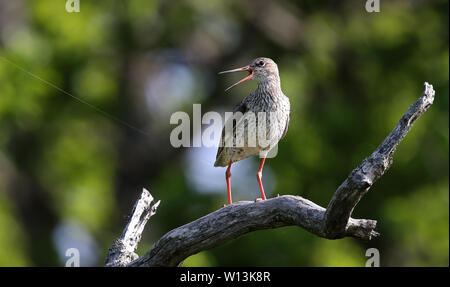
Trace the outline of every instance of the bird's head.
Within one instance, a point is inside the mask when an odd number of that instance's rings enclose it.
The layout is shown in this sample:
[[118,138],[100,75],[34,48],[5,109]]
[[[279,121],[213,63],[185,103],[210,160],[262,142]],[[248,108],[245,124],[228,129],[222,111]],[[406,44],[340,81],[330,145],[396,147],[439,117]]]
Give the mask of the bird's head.
[[237,85],[242,83],[248,80],[253,79],[260,83],[268,81],[279,81],[279,77],[277,65],[271,58],[260,57],[255,59],[247,66],[231,70],[225,71],[218,73],[221,74],[235,72],[245,71],[249,73],[249,75],[238,82],[227,88],[226,91]]

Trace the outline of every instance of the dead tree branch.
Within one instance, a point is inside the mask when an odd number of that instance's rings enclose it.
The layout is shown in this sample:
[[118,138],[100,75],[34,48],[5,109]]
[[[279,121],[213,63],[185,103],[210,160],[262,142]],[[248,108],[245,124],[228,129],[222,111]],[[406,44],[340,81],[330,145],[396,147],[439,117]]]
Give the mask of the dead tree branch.
[[151,194],[145,188],[136,202],[131,215],[129,221],[122,234],[110,247],[105,262],[105,266],[125,266],[130,262],[140,257],[134,252],[136,249],[141,239],[142,233],[147,222],[156,212],[156,210],[160,203],[160,201],[156,202],[152,207],[153,198]]
[[392,131],[371,155],[367,158],[356,168],[352,172],[336,191],[329,204],[325,213],[324,230],[327,238],[337,238],[341,237],[347,227],[347,222],[353,211],[353,210],[360,200],[367,192],[376,180],[378,180],[390,167],[393,161],[393,155],[398,145],[410,130],[414,122],[433,104],[435,92],[432,85],[425,82],[425,91],[417,101],[411,105]]
[[286,195],[259,202],[243,201],[234,203],[187,224],[170,231],[155,243],[151,250],[139,258],[134,252],[140,240],[145,223],[156,211],[159,201],[151,207],[152,196],[145,190],[135,206],[129,223],[120,238],[113,243],[109,250],[106,260],[106,266],[177,266],[186,258],[201,251],[213,248],[242,235],[257,230],[275,228],[286,226],[297,225],[316,235],[324,238],[333,239],[345,237],[353,237],[365,240],[369,240],[379,235],[375,230],[377,221],[373,220],[350,218],[354,208],[375,182],[388,170],[392,163],[392,157],[397,146],[409,131],[416,119],[420,117],[433,103],[435,93],[432,86],[425,82],[425,91],[419,99],[409,107],[394,129],[371,155],[364,160],[361,165],[354,169],[343,183],[337,189],[326,209],[310,201],[299,196]]

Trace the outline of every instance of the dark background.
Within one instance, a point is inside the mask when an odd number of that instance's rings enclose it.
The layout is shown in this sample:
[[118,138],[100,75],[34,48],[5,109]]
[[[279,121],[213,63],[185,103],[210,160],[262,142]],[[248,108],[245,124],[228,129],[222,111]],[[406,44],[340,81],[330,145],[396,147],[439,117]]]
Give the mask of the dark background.
[[[216,72],[245,65],[258,56],[270,57],[278,63],[283,91],[290,99],[292,108],[289,133],[280,143],[277,157],[266,161],[263,179],[268,197],[277,193],[300,195],[326,207],[335,190],[351,171],[378,146],[407,109],[422,93],[425,80],[433,84],[436,91],[435,104],[417,122],[397,150],[392,167],[373,187],[356,208],[353,217],[376,219],[381,237],[367,243],[349,238],[331,241],[317,237],[297,227],[254,232],[209,251],[202,252],[187,259],[183,266],[364,266],[366,248],[379,248],[382,266],[448,266],[449,254],[449,108],[449,80],[448,1],[381,1],[381,13],[366,13],[364,1],[209,1],[193,0],[171,1],[81,1],[81,13],[66,13],[64,1],[0,1],[0,266],[62,266],[66,261],[65,251],[73,246],[80,250],[82,266],[101,266],[109,246],[121,233],[134,202],[144,186],[161,202],[158,212],[149,222],[138,251],[141,255],[160,237],[168,231],[217,209],[226,202],[225,168],[212,168],[216,148],[173,148],[170,144],[170,115],[178,110],[192,113],[192,103],[202,103],[202,111],[228,112],[257,85],[252,81],[225,93],[224,89],[243,75],[218,76]],[[259,161],[256,157],[234,164],[232,183],[234,200],[251,200],[259,195],[255,175]]]

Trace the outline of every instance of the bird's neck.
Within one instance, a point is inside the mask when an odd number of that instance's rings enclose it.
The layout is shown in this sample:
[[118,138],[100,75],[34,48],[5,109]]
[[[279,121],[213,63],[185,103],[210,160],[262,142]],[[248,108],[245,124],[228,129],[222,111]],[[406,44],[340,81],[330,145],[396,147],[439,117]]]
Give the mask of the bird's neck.
[[258,91],[264,94],[278,94],[281,90],[280,80],[278,76],[272,76],[274,77],[267,78],[263,81],[258,82],[257,90],[255,91]]

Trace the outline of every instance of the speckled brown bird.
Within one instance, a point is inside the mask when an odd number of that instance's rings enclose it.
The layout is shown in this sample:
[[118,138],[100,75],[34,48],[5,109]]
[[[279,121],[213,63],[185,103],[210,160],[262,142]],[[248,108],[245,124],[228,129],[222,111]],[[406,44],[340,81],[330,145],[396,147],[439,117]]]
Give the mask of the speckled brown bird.
[[[261,162],[257,174],[257,178],[261,193],[262,200],[266,199],[261,179],[262,175],[263,166],[268,153],[287,133],[290,116],[290,103],[288,98],[282,93],[279,74],[277,65],[273,60],[268,58],[261,57],[254,60],[247,66],[240,68],[221,72],[218,74],[244,71],[249,73],[248,76],[226,89],[226,91],[239,84],[251,79],[256,80],[258,84],[256,90],[242,100],[233,110],[233,116],[228,119],[222,131],[221,139],[214,166],[228,167],[226,171],[226,177],[228,196],[228,204],[232,203],[230,180],[231,176],[231,164],[256,154],[260,154]],[[256,142],[251,140],[256,137]]]

